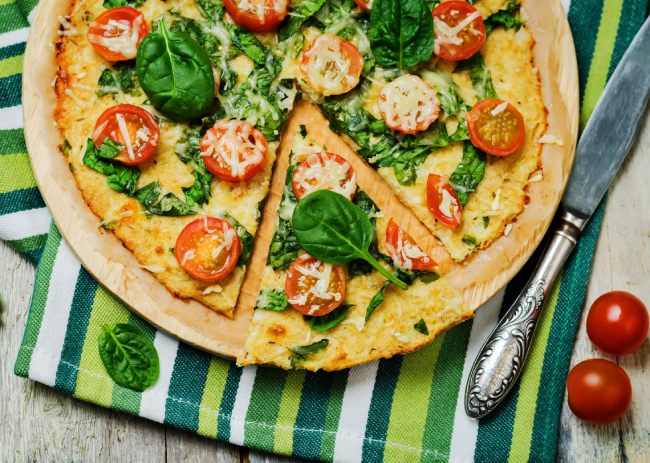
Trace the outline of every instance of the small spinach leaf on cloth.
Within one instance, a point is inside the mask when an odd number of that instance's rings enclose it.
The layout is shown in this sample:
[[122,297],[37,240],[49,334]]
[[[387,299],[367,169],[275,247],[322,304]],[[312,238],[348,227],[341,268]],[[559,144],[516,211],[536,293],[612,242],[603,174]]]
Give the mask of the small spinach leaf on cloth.
[[371,27],[369,37],[376,62],[383,66],[395,66],[402,68],[416,65],[419,61],[426,61],[430,59],[433,52],[434,38],[433,19],[429,8],[424,0],[375,0],[372,5],[371,18]]
[[310,321],[310,328],[319,332],[323,332],[336,326],[347,317],[350,308],[355,305],[346,304],[338,307],[331,312],[325,315],[312,317]]
[[456,192],[462,205],[464,207],[467,201],[468,194],[474,192],[484,175],[487,161],[487,155],[481,150],[472,145],[470,141],[465,141],[463,149],[463,158],[449,178],[450,183]]
[[158,354],[153,344],[143,334],[139,329],[132,325],[126,324],[117,324],[112,328],[107,325],[102,325],[103,330],[98,339],[99,354],[108,373],[116,383],[126,388],[141,392],[153,386],[158,379],[160,371],[159,359]]
[[357,206],[341,195],[328,190],[318,190],[304,198],[298,203],[293,214],[292,225],[299,244],[310,255],[325,262],[337,265],[344,265],[357,258],[362,258],[368,262],[383,275],[402,289],[406,289],[407,285],[392,274],[370,255],[369,248],[374,236],[374,231],[371,223],[366,214]]
[[280,290],[272,288],[263,288],[257,298],[257,303],[254,310],[263,309],[277,311],[284,311],[289,305],[285,290]]
[[466,70],[470,70],[470,78],[474,88],[474,92],[478,101],[490,98],[498,99],[499,97],[493,86],[491,74],[485,63],[483,58],[479,51],[470,58],[460,62],[460,63],[454,72],[461,72]]
[[206,51],[187,34],[167,31],[163,18],[159,20],[159,28],[143,38],[137,50],[136,63],[137,75],[142,87],[154,106],[164,114],[178,121],[189,121],[199,116],[210,107],[214,99],[215,88],[211,61]]
[[289,350],[295,353],[300,355],[304,355],[321,352],[327,347],[329,343],[329,339],[322,339],[311,344],[303,346],[288,347]]
[[422,319],[414,325],[414,328],[421,333],[428,336],[429,332],[428,328],[424,319]]
[[367,307],[366,311],[365,320],[367,322],[374,310],[383,302],[385,298],[384,293],[384,289],[392,282],[387,280],[383,284],[379,291],[377,293],[371,300]]
[[83,164],[107,176],[107,184],[116,191],[123,193],[129,196],[133,196],[135,192],[136,184],[141,172],[136,166],[127,166],[111,163],[101,158],[91,138],[88,138],[86,150],[83,159]]

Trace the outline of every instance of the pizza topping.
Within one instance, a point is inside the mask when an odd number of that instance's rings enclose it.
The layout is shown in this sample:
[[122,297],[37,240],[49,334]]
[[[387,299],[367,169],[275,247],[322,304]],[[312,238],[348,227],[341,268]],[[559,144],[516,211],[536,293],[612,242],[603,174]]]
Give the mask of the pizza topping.
[[354,0],[355,3],[361,8],[367,11],[371,11],[372,9],[373,0],[370,0],[366,2],[365,0]]
[[312,153],[296,168],[293,174],[292,188],[295,195],[298,200],[311,193],[317,190],[327,189],[341,194],[351,200],[356,190],[356,173],[349,163],[339,155],[323,151],[320,153]]
[[433,267],[437,265],[416,243],[410,235],[403,230],[391,219],[390,220],[386,230],[386,249],[396,265],[401,268],[407,270],[422,270]]
[[467,116],[468,128],[471,142],[476,147],[490,154],[498,156],[505,156],[513,153],[519,149],[524,142],[525,134],[525,128],[523,116],[512,104],[498,99],[484,99],[474,106]]
[[129,7],[121,7],[108,10],[90,23],[88,34],[88,40],[103,57],[110,61],[121,61],[135,58],[138,46],[143,37],[149,33],[144,16],[139,11]]
[[221,120],[208,130],[201,143],[201,154],[208,170],[221,179],[235,183],[244,182],[252,178],[262,169],[266,157],[267,147],[266,139],[263,134],[246,121],[234,120]]
[[236,231],[227,221],[217,218],[204,216],[188,224],[178,236],[175,249],[175,254],[179,265],[193,277],[204,282],[213,282],[222,279],[231,273],[236,264],[242,249],[241,243]]
[[440,102],[435,91],[429,83],[414,75],[407,75],[396,79],[382,88],[377,99],[379,109],[385,122],[389,128],[409,134],[425,130],[437,119],[440,108]]
[[460,1],[450,1],[439,4],[432,12],[434,23],[434,53],[447,60],[456,61],[467,59],[479,51],[486,37],[486,32],[481,13],[467,3]]
[[126,104],[121,104],[108,109],[98,118],[92,136],[93,142],[98,150],[107,136],[112,142],[125,146],[123,150],[112,159],[126,165],[135,165],[140,164],[148,160],[154,152],[159,140],[159,130],[158,125],[152,115],[147,111],[137,106]]
[[349,42],[338,36],[328,33],[317,37],[303,54],[301,66],[301,71],[304,77],[314,90],[325,95],[338,95],[348,92],[358,84],[364,60],[356,47]]
[[345,280],[343,272],[340,266],[325,263],[307,254],[303,254],[292,264],[287,273],[285,288],[289,303],[299,311],[306,315],[319,316],[327,314],[339,306],[345,295]]
[[238,25],[242,26],[253,32],[270,32],[277,27],[288,13],[288,0],[224,0],[224,5],[228,13]]
[[443,224],[452,228],[456,228],[461,223],[462,217],[462,206],[457,194],[446,177],[439,176],[435,174],[430,174],[427,183],[427,199],[428,207],[436,219]]

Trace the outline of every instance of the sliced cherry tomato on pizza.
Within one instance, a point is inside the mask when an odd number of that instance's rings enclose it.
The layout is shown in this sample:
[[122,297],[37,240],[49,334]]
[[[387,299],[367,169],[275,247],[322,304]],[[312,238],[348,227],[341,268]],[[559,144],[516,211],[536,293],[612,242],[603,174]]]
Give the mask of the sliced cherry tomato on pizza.
[[349,91],[358,84],[364,61],[363,57],[355,46],[341,37],[327,33],[317,37],[304,52],[300,68],[305,79],[315,91],[321,93],[326,96],[343,94]]
[[175,255],[180,266],[193,277],[204,282],[214,282],[224,278],[231,273],[236,264],[242,249],[239,237],[236,231],[227,221],[217,218],[204,216],[189,223],[178,236],[175,249]]
[[497,156],[506,156],[518,150],[524,142],[525,134],[525,126],[523,116],[512,104],[496,99],[485,99],[475,105],[467,116],[467,120],[470,139],[474,146],[490,154]]
[[441,176],[434,174],[430,174],[427,183],[427,199],[428,207],[436,219],[448,227],[455,228],[461,223],[462,217],[462,206],[457,194],[446,177]]
[[433,89],[429,83],[414,75],[408,75],[397,78],[382,88],[377,98],[378,107],[384,120],[389,128],[407,134],[411,134],[425,130],[437,119],[440,109],[440,101],[437,96],[437,92]]
[[396,224],[391,217],[386,230],[386,249],[396,265],[405,270],[424,270],[436,266],[436,262],[427,255],[417,244],[413,238]]
[[340,305],[345,295],[345,277],[341,266],[325,263],[307,254],[302,254],[291,266],[287,272],[285,284],[285,289],[289,303],[297,310],[307,315],[316,316],[321,316],[331,312]]
[[629,377],[621,367],[610,361],[602,359],[590,359],[577,364],[570,372],[567,378],[568,405],[572,412],[581,420],[593,424],[606,424],[617,420],[625,413],[631,403],[632,389]]
[[238,25],[242,26],[252,32],[269,32],[275,29],[288,14],[288,0],[224,0],[224,5],[228,13]]
[[107,10],[94,20],[90,22],[87,37],[92,46],[108,61],[120,61],[132,59],[136,57],[137,48],[140,42],[149,32],[144,15],[139,11],[130,7],[119,7]]
[[126,146],[113,160],[118,161],[125,165],[136,165],[147,161],[153,153],[159,141],[159,127],[151,113],[140,107],[128,104],[122,104],[108,108],[98,119],[92,137],[95,146],[99,149],[106,136],[114,142]]
[[438,56],[447,60],[456,61],[467,59],[479,51],[486,38],[486,32],[481,13],[474,7],[463,1],[449,1],[440,4],[434,8],[432,13],[434,22],[434,53]]
[[299,165],[294,171],[292,179],[292,188],[295,196],[299,200],[310,193],[317,190],[326,189],[339,193],[351,200],[355,193],[357,184],[356,173],[348,161],[336,154],[323,151],[319,153],[312,153],[303,161]]
[[614,291],[601,295],[591,306],[587,319],[586,328],[589,338],[596,348],[607,354],[615,356],[627,355],[637,350],[644,342],[648,334],[650,321],[647,309],[641,300],[628,292],[620,291]]
[[267,150],[267,142],[265,136],[246,121],[234,120],[220,120],[213,127],[207,131],[201,143],[201,154],[208,170],[222,180],[235,183],[247,181],[255,176],[264,166]]
[[371,0],[367,2],[363,0],[354,0],[355,3],[361,8],[367,11],[371,11],[372,7],[373,0]]

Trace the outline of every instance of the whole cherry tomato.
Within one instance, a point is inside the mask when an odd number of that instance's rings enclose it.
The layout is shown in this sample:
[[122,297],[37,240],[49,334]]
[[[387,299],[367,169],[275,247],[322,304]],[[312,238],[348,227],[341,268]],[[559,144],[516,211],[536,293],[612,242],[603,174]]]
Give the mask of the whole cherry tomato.
[[592,305],[587,318],[586,327],[588,336],[596,348],[609,355],[620,356],[630,354],[639,348],[647,338],[650,322],[648,312],[642,301],[630,293],[622,291],[614,291],[601,295]]
[[631,402],[632,389],[629,378],[623,369],[614,363],[603,359],[590,359],[577,364],[570,372],[567,379],[568,405],[573,413],[581,420],[593,424],[606,424],[617,420],[625,413]]

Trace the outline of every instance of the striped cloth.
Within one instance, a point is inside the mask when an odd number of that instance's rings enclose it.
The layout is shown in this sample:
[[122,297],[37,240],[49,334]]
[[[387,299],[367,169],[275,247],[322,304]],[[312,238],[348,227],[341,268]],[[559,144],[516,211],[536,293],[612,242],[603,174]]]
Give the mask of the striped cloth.
[[[480,422],[467,418],[463,410],[464,384],[477,350],[530,273],[535,256],[509,286],[478,311],[475,318],[451,330],[420,351],[334,373],[294,371],[252,367],[238,368],[233,363],[204,353],[152,328],[109,294],[82,267],[58,231],[40,195],[31,172],[22,130],[21,97],[21,69],[28,29],[35,5],[33,0],[0,0],[0,237],[38,266],[34,295],[22,345],[15,363],[15,374],[41,382],[80,399],[182,428],[202,435],[271,452],[326,461],[424,461],[490,462],[554,461],[557,428],[570,356],[604,206],[590,223],[555,287],[541,320],[528,363],[520,381],[499,409]],[[581,122],[586,123],[611,73],[645,17],[647,0],[564,0],[576,43],[580,72]],[[161,362],[160,378],[153,388],[141,393],[122,388],[109,378],[98,355],[97,340],[102,324],[130,323],[139,327],[157,348]]]

